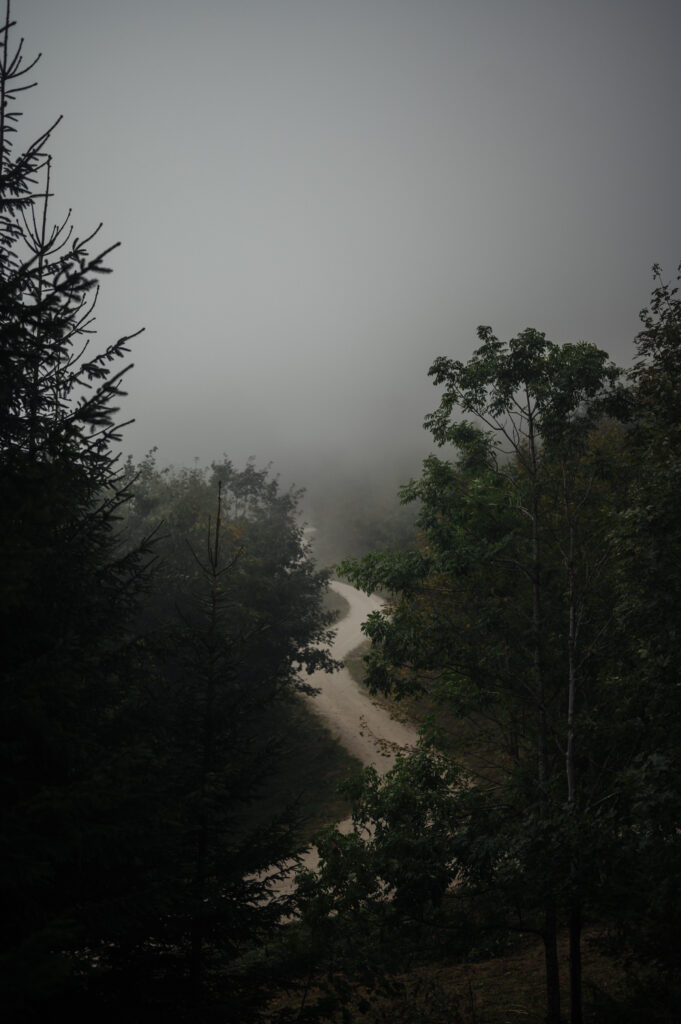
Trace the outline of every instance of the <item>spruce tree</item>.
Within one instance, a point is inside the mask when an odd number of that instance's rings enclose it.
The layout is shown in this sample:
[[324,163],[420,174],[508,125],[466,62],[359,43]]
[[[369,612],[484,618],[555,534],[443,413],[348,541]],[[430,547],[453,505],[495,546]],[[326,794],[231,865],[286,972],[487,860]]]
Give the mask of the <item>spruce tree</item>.
[[133,723],[140,710],[133,683],[137,647],[129,623],[143,571],[143,554],[122,552],[116,538],[117,512],[129,497],[113,451],[121,432],[116,423],[129,337],[94,351],[91,346],[98,281],[111,248],[91,258],[88,251],[97,231],[85,238],[76,237],[68,215],[53,225],[48,145],[54,125],[25,147],[20,141],[17,99],[29,85],[33,63],[25,62],[22,39],[16,46],[8,0],[0,38],[0,557],[3,568],[0,601],[3,647],[0,697],[2,789],[2,930],[3,1006],[30,1020],[43,1000],[56,998],[90,973],[99,951],[130,929],[139,877],[132,871],[137,827],[145,815],[133,781],[146,756]]
[[300,726],[298,693],[310,691],[306,673],[319,668],[334,669],[327,648],[331,618],[321,605],[329,574],[315,570],[299,522],[297,491],[280,492],[278,480],[249,462],[241,471],[224,460],[208,469],[157,470],[151,456],[129,471],[138,477],[127,518],[131,535],[143,536],[162,516],[164,523],[158,546],[159,564],[146,603],[150,647],[156,651],[159,669],[154,679],[156,718],[162,737],[163,785],[158,797],[163,816],[164,847],[156,868],[157,890],[166,895],[145,947],[138,950],[134,966],[144,992],[136,994],[135,1007],[162,1005],[165,1020],[185,1012],[190,1020],[222,1013],[227,1020],[256,1020],[278,980],[278,967],[268,963],[262,950],[278,943],[282,923],[292,913],[289,878],[302,843],[300,798],[309,780],[291,775],[291,760],[308,741]]

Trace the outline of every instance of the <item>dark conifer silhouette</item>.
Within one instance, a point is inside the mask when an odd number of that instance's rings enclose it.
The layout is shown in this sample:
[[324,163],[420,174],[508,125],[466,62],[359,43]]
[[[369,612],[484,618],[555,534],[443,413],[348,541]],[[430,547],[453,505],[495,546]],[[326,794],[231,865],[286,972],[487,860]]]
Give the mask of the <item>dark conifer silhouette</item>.
[[91,346],[98,277],[105,272],[110,248],[91,258],[87,251],[98,231],[83,239],[76,237],[68,214],[53,225],[47,146],[55,124],[27,146],[20,141],[17,102],[37,61],[25,63],[22,40],[15,46],[10,6],[7,1],[0,37],[0,555],[3,569],[0,608],[3,640],[0,701],[3,835],[2,928],[3,1003],[26,1020],[43,998],[55,998],[74,979],[74,961],[86,968],[90,952],[126,930],[135,903],[132,865],[137,823],[144,816],[134,782],[145,754],[132,743],[132,720],[137,714],[133,680],[137,648],[129,623],[143,574],[143,552],[124,553],[116,541],[117,512],[129,496],[112,447],[121,434],[116,419],[130,337],[93,352]]
[[[230,508],[219,508],[206,551],[187,563],[186,533],[177,530],[157,582],[165,594],[150,593],[148,536],[157,524],[154,502],[128,464],[119,466],[115,449],[124,425],[118,419],[132,335],[94,349],[94,311],[100,279],[114,245],[93,257],[88,254],[99,229],[81,240],[67,215],[53,223],[48,144],[56,123],[26,147],[20,144],[18,99],[36,62],[24,62],[23,40],[14,46],[9,1],[0,33],[0,322],[0,622],[4,639],[0,669],[2,851],[0,960],[3,1008],[22,1021],[64,1014],[70,1019],[116,1020],[133,1011],[139,1019],[195,1019],[220,1002],[234,1020],[251,1019],[266,991],[257,962],[235,963],[272,934],[287,906],[273,898],[273,888],[298,840],[288,813],[250,813],[278,761],[273,734],[283,730],[279,698],[305,687],[300,671],[332,664],[326,649],[330,619],[320,604],[328,576],[313,569],[303,538],[295,491],[282,495],[267,469],[235,471],[227,461],[212,468],[215,480],[197,485],[198,504],[183,530],[205,529],[205,497],[222,479]],[[153,515],[130,527],[144,502]],[[136,541],[121,542],[125,525]]]

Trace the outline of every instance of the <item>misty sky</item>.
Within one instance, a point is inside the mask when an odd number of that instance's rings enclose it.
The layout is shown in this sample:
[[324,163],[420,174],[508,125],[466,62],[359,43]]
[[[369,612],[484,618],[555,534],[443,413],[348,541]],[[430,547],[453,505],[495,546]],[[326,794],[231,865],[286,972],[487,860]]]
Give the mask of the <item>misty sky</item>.
[[126,432],[126,449],[139,455],[158,444],[162,461],[208,461],[226,451],[238,464],[251,454],[304,483],[306,458],[390,461],[427,446],[422,417],[439,403],[426,370],[439,353],[466,359],[477,345],[475,326],[490,323],[504,339],[531,325],[557,341],[593,340],[620,362],[631,361],[639,311],[651,292],[650,264],[660,261],[670,278],[681,258],[679,99],[681,4],[672,0],[237,0],[12,0],[28,58],[42,50],[35,89],[24,98],[26,140],[61,113],[65,116],[53,139],[55,218],[71,206],[80,235],[103,220],[102,244],[122,241],[102,288],[98,319],[101,341],[146,327],[136,346],[125,413],[137,420]]

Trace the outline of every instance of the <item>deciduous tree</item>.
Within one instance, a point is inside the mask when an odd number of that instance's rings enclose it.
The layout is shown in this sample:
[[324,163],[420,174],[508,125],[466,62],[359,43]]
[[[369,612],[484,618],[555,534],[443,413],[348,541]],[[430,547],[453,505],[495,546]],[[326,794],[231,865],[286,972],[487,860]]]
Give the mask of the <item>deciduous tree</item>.
[[681,605],[681,532],[678,506],[681,483],[681,395],[678,370],[681,353],[681,301],[678,295],[681,267],[674,283],[664,281],[660,267],[654,266],[655,287],[648,307],[641,311],[642,329],[636,340],[637,358],[631,373],[633,415],[629,435],[634,477],[627,502],[620,507],[611,537],[616,554],[615,605],[618,647],[609,682],[617,697],[607,731],[601,732],[601,740],[622,751],[619,783],[622,860],[619,882],[613,893],[613,917],[618,918],[627,955],[644,966],[644,982],[634,1000],[661,1021],[677,1017],[681,1003],[681,980],[675,948],[680,925],[681,887],[679,822],[681,815],[681,715],[679,711],[681,644],[678,609]]
[[[376,646],[368,662],[374,684],[391,685],[395,667],[406,665],[440,674],[438,686],[453,710],[495,723],[504,734],[498,767],[507,775],[505,804],[514,808],[511,817],[495,814],[495,832],[504,837],[495,856],[487,842],[487,863],[498,859],[498,878],[516,876],[515,898],[533,886],[535,908],[543,906],[540,930],[545,944],[549,1020],[558,1021],[560,1010],[556,933],[559,906],[576,870],[573,836],[577,803],[576,713],[591,651],[587,642],[577,651],[586,629],[585,607],[603,603],[595,585],[597,565],[593,547],[576,544],[577,530],[593,512],[598,458],[587,458],[597,418],[620,401],[617,370],[602,351],[589,344],[557,346],[530,328],[504,346],[487,327],[478,329],[482,345],[466,364],[442,357],[430,369],[435,383],[445,388],[439,408],[425,420],[438,445],[454,444],[461,453],[457,467],[433,457],[426,462],[423,477],[404,491],[403,500],[421,500],[422,551],[404,557],[374,556],[342,567],[363,588],[385,587],[401,595],[389,615],[376,614],[365,628]],[[573,1021],[580,1021],[579,948],[579,900],[573,896]],[[566,785],[562,785],[556,752],[563,747]],[[457,410],[474,417],[472,422],[456,420]],[[603,623],[591,623],[593,639]],[[527,770],[534,759],[534,782]]]

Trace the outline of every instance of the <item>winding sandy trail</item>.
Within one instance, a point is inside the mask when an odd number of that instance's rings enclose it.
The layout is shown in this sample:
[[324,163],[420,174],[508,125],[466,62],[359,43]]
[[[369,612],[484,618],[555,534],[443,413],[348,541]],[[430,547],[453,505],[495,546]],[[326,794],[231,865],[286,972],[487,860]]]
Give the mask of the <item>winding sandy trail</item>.
[[[312,711],[321,717],[334,737],[365,766],[374,765],[381,776],[394,765],[397,752],[415,748],[419,735],[415,728],[394,718],[354,682],[346,668],[333,673],[318,671],[305,679],[320,692],[309,699]],[[329,586],[349,602],[349,613],[336,625],[336,635],[331,647],[331,654],[340,661],[362,642],[361,624],[371,612],[382,607],[383,600],[374,595],[368,596],[345,583],[332,581]],[[295,872],[291,871],[286,877],[277,879],[271,890],[273,896],[291,895],[295,888]],[[312,846],[303,852],[296,864],[292,862],[283,868],[299,866],[314,870],[318,867],[319,859],[316,847]],[[353,828],[352,818],[336,823],[342,833],[349,833]],[[270,873],[266,871],[258,877],[265,878]]]
[[[393,766],[397,751],[415,748],[419,735],[415,728],[394,718],[354,682],[346,668],[332,674],[321,671],[315,673],[306,680],[321,692],[310,700],[311,709],[322,718],[334,737],[354,756],[366,766],[373,764],[382,776]],[[342,661],[362,640],[361,625],[371,612],[383,607],[384,601],[375,595],[368,596],[346,583],[331,581],[330,588],[347,600],[350,606],[349,613],[337,624],[335,640],[330,649],[334,657]]]

